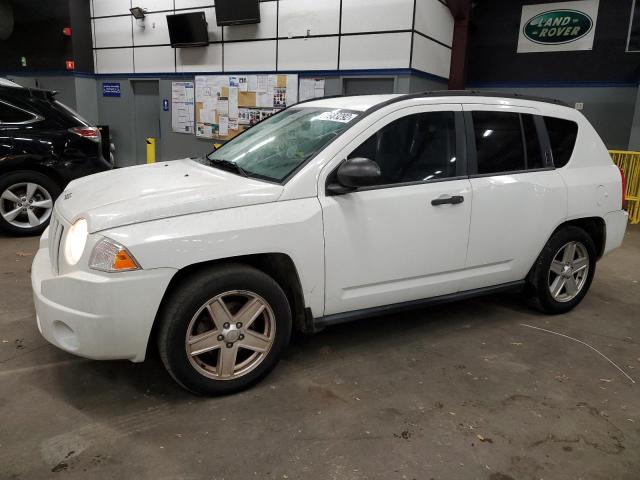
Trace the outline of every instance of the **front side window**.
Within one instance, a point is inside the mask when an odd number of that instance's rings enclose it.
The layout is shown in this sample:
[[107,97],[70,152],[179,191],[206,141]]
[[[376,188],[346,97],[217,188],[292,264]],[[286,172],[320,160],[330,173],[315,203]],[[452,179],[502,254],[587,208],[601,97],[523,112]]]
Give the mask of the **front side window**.
[[28,121],[33,119],[35,117],[33,115],[25,111],[3,102],[0,102],[0,124],[5,123],[20,123]]
[[362,113],[350,110],[306,107],[308,108],[291,108],[262,121],[206,157],[212,166],[232,165],[237,171],[250,177],[277,182],[283,182],[298,168],[320,151],[342,132],[349,128]]
[[364,157],[376,161],[380,167],[382,178],[380,183],[384,185],[426,181],[456,176],[456,153],[455,120],[454,112],[426,112],[406,116],[389,123],[370,137],[350,154],[348,158]]

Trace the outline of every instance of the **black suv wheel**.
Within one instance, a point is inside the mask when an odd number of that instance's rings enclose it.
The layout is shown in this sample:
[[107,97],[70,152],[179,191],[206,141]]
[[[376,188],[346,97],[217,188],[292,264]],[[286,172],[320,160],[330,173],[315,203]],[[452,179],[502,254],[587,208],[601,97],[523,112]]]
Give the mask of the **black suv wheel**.
[[34,235],[42,233],[49,223],[55,200],[61,193],[60,187],[52,180],[41,173],[28,171],[17,171],[0,176],[0,228],[6,232],[15,235]]

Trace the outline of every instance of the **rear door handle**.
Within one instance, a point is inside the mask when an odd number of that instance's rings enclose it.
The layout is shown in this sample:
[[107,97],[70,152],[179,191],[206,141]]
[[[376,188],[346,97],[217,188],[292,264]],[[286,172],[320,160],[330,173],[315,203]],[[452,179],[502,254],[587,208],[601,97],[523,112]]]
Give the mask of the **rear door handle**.
[[447,204],[459,204],[464,201],[464,197],[459,195],[455,195],[453,196],[449,195],[445,195],[434,199],[431,202],[432,205],[437,206]]

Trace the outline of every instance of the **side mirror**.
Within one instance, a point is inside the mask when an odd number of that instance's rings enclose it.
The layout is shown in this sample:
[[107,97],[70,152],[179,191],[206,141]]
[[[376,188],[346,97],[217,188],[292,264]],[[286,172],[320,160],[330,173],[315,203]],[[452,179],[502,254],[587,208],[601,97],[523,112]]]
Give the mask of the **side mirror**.
[[335,195],[347,193],[361,187],[371,186],[379,183],[381,176],[381,171],[379,165],[374,161],[367,158],[358,157],[345,160],[339,167],[336,174],[337,182],[327,185],[327,193]]

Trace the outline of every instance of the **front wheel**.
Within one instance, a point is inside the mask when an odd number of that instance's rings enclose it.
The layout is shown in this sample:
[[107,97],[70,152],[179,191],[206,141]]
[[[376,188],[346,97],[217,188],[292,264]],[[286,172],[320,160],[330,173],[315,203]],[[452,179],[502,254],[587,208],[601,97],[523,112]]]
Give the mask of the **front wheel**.
[[554,233],[545,246],[538,259],[529,277],[525,294],[544,312],[550,314],[566,313],[582,301],[590,286],[595,272],[596,260],[596,250],[592,239],[583,229],[573,226],[567,226]]
[[286,296],[280,287],[271,277],[256,269],[242,265],[225,265],[197,273],[180,284],[167,300],[161,314],[158,341],[160,355],[166,368],[176,381],[190,391],[200,394],[223,394],[235,392],[246,388],[266,375],[276,364],[289,341],[291,333],[291,312]]

